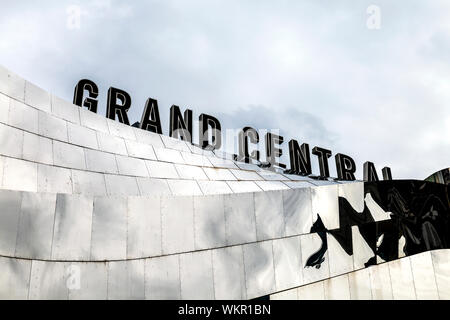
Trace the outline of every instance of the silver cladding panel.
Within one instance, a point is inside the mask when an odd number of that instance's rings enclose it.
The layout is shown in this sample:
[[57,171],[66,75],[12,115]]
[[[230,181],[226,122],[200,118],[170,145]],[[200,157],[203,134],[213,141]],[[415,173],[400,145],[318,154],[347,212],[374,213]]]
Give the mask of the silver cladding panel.
[[399,260],[390,261],[388,264],[392,287],[393,295],[394,300],[407,300],[416,299],[415,291],[412,273],[409,257],[398,259]]
[[0,257],[0,299],[4,300],[8,299],[17,300],[15,299],[25,300],[28,298],[29,282],[30,278],[31,264],[31,260],[23,260],[10,258]]
[[33,260],[32,262],[31,271],[29,293],[29,299],[34,300],[48,299],[63,300],[68,300],[68,288],[66,282],[66,263],[62,262],[51,262],[47,261]]
[[448,272],[450,269],[450,250],[438,250],[431,253],[432,257],[437,286],[440,299],[450,299],[450,276]]
[[271,192],[258,192],[254,194],[257,241],[283,237],[285,234],[285,224],[283,210],[283,204],[282,193],[279,191],[275,191]]
[[52,259],[61,260],[89,260],[90,256],[92,220],[93,206],[93,197],[78,195],[71,195],[57,194],[52,249]]
[[231,245],[257,241],[256,240],[256,228],[254,202],[254,193],[247,193],[243,194],[236,194],[224,195],[225,213],[225,221],[227,245]]
[[274,291],[275,287],[275,281],[273,257],[272,245],[272,241],[265,241],[245,245],[243,246],[246,281],[247,293],[247,299],[250,299],[258,297]]
[[409,256],[409,258],[413,275],[414,284],[416,295],[418,300],[435,300],[439,299],[439,296],[434,272],[432,259],[431,256],[431,252],[425,252],[415,255]]
[[162,250],[163,254],[168,254],[173,253],[190,251],[194,250],[194,222],[193,201],[193,197],[162,197],[161,200],[162,234]]
[[307,260],[315,253],[320,249],[322,245],[322,241],[319,236],[315,233],[311,234],[303,235],[301,237],[301,247],[303,278],[305,284],[317,281],[322,280],[329,277],[329,264],[328,249],[324,256],[324,260],[318,269],[316,266],[306,266]]
[[127,249],[127,258],[139,258],[151,256],[161,255],[162,251],[161,218],[160,201],[160,197],[128,197],[128,210]]
[[0,206],[2,209],[0,216],[0,255],[14,256],[17,234],[18,229],[21,206],[22,192],[13,191],[5,190],[0,190]]
[[24,192],[22,196],[22,202],[16,246],[15,256],[36,259],[49,259],[51,256],[51,251],[56,199],[56,194],[46,193],[32,193]]
[[243,253],[242,246],[234,246],[213,250],[213,259],[214,279],[215,299],[219,300],[226,299],[233,299],[240,300],[246,298],[246,290],[244,266]]
[[288,238],[273,240],[273,250],[275,274],[276,290],[279,291],[299,286],[303,284],[302,265],[300,242],[300,237],[291,237]]
[[283,199],[283,208],[285,223],[285,232],[286,236],[310,233],[312,225],[311,200],[310,188],[304,188],[302,189],[286,190],[282,191]]
[[181,299],[180,269],[179,264],[179,255],[171,255],[157,258],[145,259],[145,298],[154,300],[165,299]]
[[217,196],[198,196],[194,197],[194,210],[195,232],[195,249],[198,250],[210,248],[221,247],[226,245],[225,223],[224,204],[224,197],[222,194]]
[[91,259],[96,260],[104,260],[125,259],[126,257],[127,243],[127,223],[126,218],[127,202],[125,197],[101,197],[94,199],[94,205],[92,223],[91,254]]
[[371,300],[372,298],[369,269],[366,268],[358,271],[354,272],[348,274],[349,279],[350,295],[350,300]]
[[80,262],[78,263],[66,263],[66,269],[70,266],[74,267],[78,267],[80,271],[80,289],[69,289],[69,299],[74,300],[103,300],[107,299],[107,289],[108,285],[107,280],[107,262],[95,263],[90,263]]
[[181,299],[206,300],[214,299],[214,286],[212,262],[212,252],[209,250],[183,254],[179,255],[180,267],[181,297]]
[[124,261],[108,262],[108,278],[107,293],[108,299],[115,300],[131,299],[136,300],[141,300],[145,299],[145,283],[144,279],[145,273],[145,260],[128,260]]
[[348,279],[348,275],[347,274],[337,277],[333,277],[326,280],[324,282],[325,300],[350,300],[350,292]]
[[311,188],[312,207],[313,215],[313,223],[316,221],[318,213],[319,214],[325,226],[328,230],[333,229],[339,229],[339,219],[338,196],[338,185],[325,185],[327,186],[322,186]]
[[331,277],[346,273],[353,271],[354,267],[353,262],[353,255],[348,255],[333,235],[327,233],[327,238],[329,262],[330,276]]

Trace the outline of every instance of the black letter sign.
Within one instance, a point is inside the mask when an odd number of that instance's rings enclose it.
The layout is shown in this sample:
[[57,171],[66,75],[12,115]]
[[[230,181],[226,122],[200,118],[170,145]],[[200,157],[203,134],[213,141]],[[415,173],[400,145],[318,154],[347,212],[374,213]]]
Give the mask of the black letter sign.
[[354,160],[350,157],[346,155],[339,153],[335,155],[336,166],[338,177],[339,180],[352,181],[356,179],[354,174],[356,170],[356,166]]
[[192,143],[192,110],[186,109],[184,113],[184,120],[181,114],[179,107],[174,104],[170,109],[169,137],[180,138],[183,140],[188,141]]
[[[116,88],[110,87],[108,91],[107,102],[107,117],[115,121],[115,115],[117,114],[119,122],[129,125],[130,124],[128,119],[127,112],[131,105],[131,99],[130,95],[126,92],[122,90]],[[117,104],[117,99],[121,100],[122,104]]]
[[312,172],[311,167],[311,163],[309,150],[309,146],[307,143],[303,143],[299,148],[298,142],[292,138],[289,142],[290,167],[291,167],[290,172],[294,174],[305,175],[310,175]]
[[243,161],[246,163],[250,163],[250,159],[255,159],[253,160],[259,161],[260,156],[260,152],[258,150],[254,150],[250,155],[249,152],[249,140],[256,145],[259,141],[259,134],[254,128],[250,127],[245,127],[239,132],[238,137],[239,157],[239,161]]
[[363,180],[368,182],[375,181],[379,181],[379,180],[374,164],[371,162],[368,161],[363,164]]
[[149,131],[159,134],[162,134],[162,130],[161,125],[159,112],[157,100],[150,98],[148,98],[146,102],[146,103],[140,124],[140,128]]
[[[73,104],[77,105],[81,107],[87,107],[91,111],[97,113],[97,108],[98,102],[96,99],[99,93],[97,85],[93,81],[86,79],[81,79],[75,87]],[[84,90],[88,91],[89,96],[83,101]]]
[[[201,148],[210,150],[217,149],[221,148],[221,126],[219,120],[212,116],[205,114],[201,114],[199,117],[199,144]],[[212,129],[212,145],[209,144],[209,138],[208,134],[210,126]]]
[[329,150],[322,148],[316,146],[316,147],[313,148],[312,153],[313,154],[317,156],[318,156],[320,175],[321,178],[328,178],[329,176],[328,158],[331,157],[332,152]]

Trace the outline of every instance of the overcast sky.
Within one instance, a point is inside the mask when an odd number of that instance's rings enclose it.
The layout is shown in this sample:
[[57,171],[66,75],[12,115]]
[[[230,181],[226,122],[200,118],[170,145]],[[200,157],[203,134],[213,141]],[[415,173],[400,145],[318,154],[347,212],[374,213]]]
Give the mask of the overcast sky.
[[[79,79],[88,78],[97,83],[100,90],[99,113],[105,114],[106,91],[110,85],[125,90],[132,96],[132,106],[129,112],[130,122],[139,121],[147,97],[158,99],[163,125],[163,133],[168,135],[168,109],[173,104],[192,109],[196,118],[202,113],[209,113],[221,120],[223,128],[240,128],[248,125],[260,129],[279,129],[286,140],[283,152],[287,153],[287,141],[292,138],[309,143],[310,147],[319,146],[352,156],[357,164],[357,177],[362,178],[362,162],[369,160],[374,162],[381,177],[381,167],[391,166],[394,178],[425,178],[430,174],[450,165],[450,4],[449,0],[421,1],[389,1],[247,0],[77,1],[0,1],[0,64],[30,81],[71,102],[74,87]],[[334,158],[330,162],[331,175],[336,176]]]

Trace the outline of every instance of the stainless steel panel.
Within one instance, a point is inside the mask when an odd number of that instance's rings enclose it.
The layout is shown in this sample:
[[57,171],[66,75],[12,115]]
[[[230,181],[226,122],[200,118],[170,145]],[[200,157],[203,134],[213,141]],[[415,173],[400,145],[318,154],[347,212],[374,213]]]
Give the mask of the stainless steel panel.
[[85,262],[83,263],[67,263],[66,265],[74,267],[79,267],[80,273],[80,285],[79,289],[69,289],[69,299],[74,300],[107,300],[107,263],[103,262]]
[[299,286],[303,284],[302,265],[300,241],[300,237],[291,237],[288,238],[273,240],[273,249],[275,273],[276,291],[280,291]]
[[23,148],[23,159],[44,164],[53,164],[53,149],[52,140],[50,139],[26,132],[22,132],[24,133]]
[[64,193],[72,193],[72,175],[70,169],[38,164],[38,169],[37,182],[38,184],[37,188],[38,192]]
[[76,124],[80,124],[80,120],[79,111],[81,108],[56,96],[52,94],[51,96],[52,108],[52,113],[58,117],[68,121]]
[[162,229],[162,248],[163,254],[167,254],[190,251],[194,250],[194,222],[193,201],[193,197],[183,197],[161,197]]
[[80,108],[79,112],[80,114],[80,119],[81,125],[95,130],[101,132],[110,134],[109,133],[109,129],[106,122],[106,118],[102,115],[92,112],[84,108]]
[[254,197],[254,193],[248,193],[244,194],[234,194],[224,195],[225,213],[225,221],[227,245],[239,244],[256,241],[256,224],[255,220]]
[[207,158],[212,164],[214,167],[219,168],[237,169],[238,168],[234,163],[233,161],[226,159],[222,159],[217,157],[211,156]]
[[175,168],[174,164],[157,161],[146,161],[146,163],[150,176],[156,178],[177,179],[179,178],[178,174]]
[[4,124],[9,124],[8,120],[9,114],[10,101],[11,99],[7,96],[1,93],[0,94],[0,122]]
[[167,182],[165,179],[161,179],[145,178],[137,177],[137,181],[140,192],[142,196],[152,196],[171,195],[171,191],[170,190]]
[[194,197],[194,210],[195,232],[195,249],[198,250],[217,247],[226,246],[225,224],[224,203],[224,197],[220,195],[218,196],[198,196]]
[[230,194],[234,192],[231,189],[225,181],[200,181],[202,180],[198,181],[197,182],[201,190],[204,195]]
[[153,146],[155,148],[162,148],[165,146],[164,145],[161,139],[161,135],[145,130],[144,130],[137,128],[133,128],[134,131],[138,142],[149,145]]
[[234,169],[230,169],[230,170],[232,173],[237,179],[238,180],[250,181],[263,180],[261,176],[259,176],[256,172],[250,171],[238,170]]
[[108,195],[136,196],[140,194],[136,179],[136,177],[130,177],[126,176],[114,175],[105,174],[104,179],[105,177],[106,186]]
[[68,300],[68,289],[66,281],[66,263],[62,262],[32,260],[31,271],[29,293],[29,299],[34,300],[50,299],[53,300]]
[[212,254],[210,250],[205,251],[182,254],[179,256],[180,264],[181,299],[204,300],[209,300],[214,299],[214,286],[212,262]]
[[127,202],[125,197],[99,197],[94,199],[94,205],[92,223],[91,257],[91,259],[98,260],[126,259],[127,241]]
[[274,268],[272,248],[272,241],[266,241],[264,242],[260,242],[249,244],[243,246],[245,273],[246,277],[247,299],[250,299],[269,294],[275,291],[275,285]]
[[208,180],[208,179],[201,167],[186,165],[175,164],[175,167],[181,179],[203,180]]
[[319,214],[324,224],[327,229],[337,229],[340,227],[339,222],[338,192],[338,185],[331,185],[325,186],[315,187],[311,188],[312,205],[313,215],[313,224],[317,218],[317,214]]
[[305,188],[311,187],[314,186],[310,183],[306,181],[284,181],[284,184],[288,186],[288,187],[292,189]]
[[57,141],[53,141],[53,156],[55,165],[64,167],[69,168],[84,170],[86,169],[86,164],[85,160],[84,149],[80,147],[65,143]]
[[72,170],[73,188],[73,194],[84,194],[94,196],[103,196],[107,194],[105,180],[105,178],[103,174],[93,172],[89,172],[78,170]]
[[298,300],[324,300],[325,298],[324,281],[320,281],[315,283],[308,285],[303,286],[298,288],[297,293]]
[[450,269],[450,250],[446,249],[447,250],[437,250],[431,252],[433,263],[436,282],[440,299],[450,300],[450,276],[448,272]]
[[255,181],[256,184],[264,191],[284,190],[286,190],[290,189],[289,187],[282,182],[278,181]]
[[147,259],[145,261],[145,295],[146,299],[181,299],[181,291],[179,259],[179,255],[171,255],[162,257]]
[[270,295],[270,300],[298,300],[297,291],[297,289],[293,289],[284,291],[274,294]]
[[16,246],[15,256],[33,259],[49,259],[51,256],[51,252],[56,200],[56,194],[44,193],[31,193],[25,192],[22,196],[22,202]]
[[389,268],[388,264],[379,264],[381,265],[373,266],[368,268],[370,275],[372,295],[372,300],[393,300],[392,290],[391,277],[390,278]]
[[127,151],[125,143],[123,139],[123,138],[118,137],[107,134],[101,132],[97,132],[97,138],[99,145],[100,150],[102,151],[123,155],[127,155]]
[[21,206],[22,192],[5,190],[0,190],[0,208],[2,208],[0,215],[0,255],[10,256],[14,256],[16,243]]
[[209,180],[218,180],[229,181],[236,180],[236,179],[232,173],[227,169],[211,168],[203,168],[204,172],[208,176]]
[[152,160],[156,160],[156,155],[151,145],[134,141],[126,140],[125,142],[129,156],[139,158],[147,159]]
[[125,156],[116,155],[116,159],[119,171],[119,174],[126,175],[144,177],[148,177],[149,175],[146,165],[144,160]]
[[155,147],[154,149],[156,156],[159,161],[163,161],[173,163],[178,163],[183,164],[185,163],[179,151],[171,149],[163,148],[159,148]]
[[431,256],[431,252],[427,251],[419,254],[413,255],[409,257],[411,263],[411,267],[413,276],[414,284],[416,295],[418,300],[435,300],[439,299],[439,297],[434,271],[433,264]]
[[136,136],[134,131],[132,127],[128,125],[123,124],[118,121],[112,120],[108,118],[106,118],[109,129],[110,134],[116,136],[126,139],[134,141],[136,141]]
[[367,193],[365,197],[365,203],[367,206],[371,214],[375,221],[389,220],[390,218],[390,214],[389,212],[385,212],[376,202],[372,197],[370,193]]
[[96,131],[92,129],[82,126],[68,122],[67,124],[68,130],[68,139],[69,143],[93,149],[97,149],[99,148],[97,140]]
[[203,194],[197,182],[193,180],[167,180],[169,187],[170,188],[173,195],[185,196],[188,195],[201,195]]
[[318,234],[312,233],[313,234],[301,235],[301,248],[302,266],[304,283],[306,284],[325,279],[329,277],[329,264],[328,249],[323,258],[324,258],[323,262],[319,265],[311,266],[307,266],[307,262],[310,257],[315,253],[320,250],[323,243]]
[[282,181],[289,180],[289,179],[281,174],[272,171],[266,170],[259,170],[258,173],[264,180],[271,180]]
[[58,194],[56,202],[55,220],[54,224],[52,250],[52,259],[61,260],[89,260],[90,256],[92,223],[93,203],[93,198],[89,196],[75,195],[70,195]]
[[346,183],[338,185],[339,197],[344,197],[357,212],[362,213],[364,209],[364,183],[360,182],[353,182],[351,183]]
[[346,274],[341,276],[328,279],[324,281],[325,299],[328,300],[350,300],[350,291],[349,286],[348,275]]
[[55,139],[61,141],[67,142],[68,140],[67,121],[57,118],[50,114],[39,110],[38,115],[38,122],[39,134],[45,137]]
[[109,153],[101,151],[93,150],[89,149],[85,149],[86,161],[87,169],[91,171],[95,171],[97,172],[117,174],[120,171],[118,171],[116,159],[114,154]]
[[328,254],[329,258],[330,277],[333,277],[342,274],[350,272],[354,270],[353,259],[353,255],[348,255],[333,235],[327,233]]
[[22,158],[23,144],[23,131],[0,123],[0,154],[12,157],[18,158]]
[[15,127],[34,133],[38,133],[38,110],[31,107],[17,100],[11,99],[10,102],[8,118],[8,124]]
[[351,300],[371,300],[372,298],[369,269],[367,268],[354,272],[348,273],[349,280],[350,292],[350,296]]
[[352,236],[353,256],[354,268],[355,270],[365,268],[365,264],[368,260],[376,255],[364,239],[360,233],[358,226],[352,226]]
[[26,300],[28,297],[28,293],[30,280],[31,260],[26,260],[10,258],[0,257],[0,299],[4,300],[8,299],[15,300],[17,299],[22,300]]
[[221,300],[224,299],[235,299],[237,300],[246,299],[246,290],[244,266],[243,253],[242,246],[234,246],[212,250],[213,259],[214,279],[215,299]]
[[186,164],[191,165],[202,167],[212,167],[211,163],[206,156],[200,154],[196,154],[184,152],[180,152]]
[[256,192],[254,195],[257,239],[258,241],[282,237],[285,235],[285,224],[283,210],[283,204],[282,193],[278,191],[273,191],[269,192]]
[[302,188],[304,189],[286,190],[282,191],[283,199],[283,208],[285,223],[285,232],[286,236],[310,233],[312,225],[311,195],[309,188]]
[[191,152],[187,145],[187,143],[181,140],[167,136],[163,135],[161,135],[161,138],[166,148],[171,149],[182,151],[190,153]]
[[255,182],[251,181],[227,181],[227,183],[230,187],[234,193],[243,193],[254,192],[258,192],[262,191],[260,187],[257,186]]
[[44,90],[37,86],[25,80],[25,100],[24,98],[25,103],[30,105],[34,107],[49,113],[51,112],[51,105],[50,94]]
[[108,262],[108,299],[116,300],[118,299],[122,300],[127,299],[140,300],[145,299],[145,291],[144,278],[145,274],[144,269],[145,260],[130,260],[126,261]]
[[3,168],[3,188],[7,189],[16,190],[30,191],[35,192],[37,191],[37,164],[35,163],[22,160],[18,160],[13,158],[3,158],[4,165]]
[[128,204],[127,253],[127,258],[138,258],[161,255],[162,251],[161,218],[160,201],[160,197],[128,197]]
[[396,260],[395,260],[388,263],[392,287],[393,295],[394,300],[415,300],[416,298],[415,290],[410,261],[408,257]]

